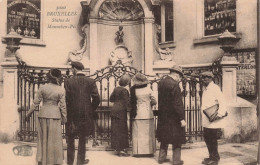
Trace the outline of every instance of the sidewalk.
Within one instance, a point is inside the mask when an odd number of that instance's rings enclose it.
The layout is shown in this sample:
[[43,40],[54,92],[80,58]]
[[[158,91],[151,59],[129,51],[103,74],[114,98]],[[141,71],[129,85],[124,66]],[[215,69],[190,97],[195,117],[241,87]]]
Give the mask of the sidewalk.
[[[219,151],[221,159],[218,165],[256,165],[257,150],[258,142],[250,142],[242,144],[240,143],[226,143],[220,140],[219,145]],[[115,156],[113,151],[98,151],[98,147],[97,150],[91,150],[86,153],[88,159],[90,159],[89,165],[158,165],[157,160],[159,152],[157,149],[154,157],[148,158],[123,157]],[[36,148],[34,144],[32,148],[33,156],[15,156],[12,150],[14,146],[20,145],[24,145],[24,143],[17,142],[19,143],[0,144],[0,165],[35,165],[36,163],[35,159],[36,153]],[[207,149],[204,142],[196,142],[196,143],[184,145],[182,151],[182,157],[185,165],[200,165],[203,158],[208,157]],[[169,149],[167,159],[171,160],[171,150]],[[64,153],[65,158],[64,165],[66,164],[66,149]],[[167,162],[162,165],[170,165],[172,162]],[[131,153],[131,151],[128,152]]]

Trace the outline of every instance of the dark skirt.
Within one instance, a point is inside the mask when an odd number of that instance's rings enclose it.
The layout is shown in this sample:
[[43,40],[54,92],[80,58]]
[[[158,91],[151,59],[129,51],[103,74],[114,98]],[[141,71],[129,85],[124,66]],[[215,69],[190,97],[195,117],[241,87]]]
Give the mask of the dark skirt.
[[111,148],[112,148],[119,151],[129,147],[128,138],[128,133],[127,120],[122,120],[117,118],[113,118],[112,116],[111,121]]

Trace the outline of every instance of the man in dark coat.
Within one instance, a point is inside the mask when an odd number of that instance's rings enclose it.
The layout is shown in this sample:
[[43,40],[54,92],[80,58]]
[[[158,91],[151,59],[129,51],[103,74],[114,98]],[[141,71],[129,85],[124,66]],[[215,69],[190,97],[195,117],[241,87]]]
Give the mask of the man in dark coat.
[[75,150],[75,145],[74,140],[77,135],[79,138],[77,164],[86,164],[90,161],[85,159],[85,153],[86,151],[85,146],[86,140],[86,136],[93,134],[94,130],[94,121],[96,114],[95,110],[96,110],[100,102],[99,94],[97,88],[96,83],[93,79],[86,77],[82,71],[84,68],[83,64],[79,62],[72,62],[71,65],[72,65],[73,75],[71,78],[66,79],[64,84],[66,92],[67,112],[67,116],[68,120],[66,126],[66,131],[68,139],[67,144],[68,144],[67,157],[67,163],[72,165],[74,161]]
[[174,165],[181,165],[184,163],[181,159],[181,145],[185,143],[185,132],[184,128],[186,124],[184,116],[184,109],[182,99],[181,88],[180,90],[179,83],[183,75],[181,67],[177,66],[174,66],[168,70],[170,70],[170,74],[166,77],[161,80],[158,85],[158,117],[157,134],[157,138],[160,143],[161,141],[158,162],[160,164],[166,161],[167,152],[169,143],[173,145],[172,146],[173,156],[172,157]]

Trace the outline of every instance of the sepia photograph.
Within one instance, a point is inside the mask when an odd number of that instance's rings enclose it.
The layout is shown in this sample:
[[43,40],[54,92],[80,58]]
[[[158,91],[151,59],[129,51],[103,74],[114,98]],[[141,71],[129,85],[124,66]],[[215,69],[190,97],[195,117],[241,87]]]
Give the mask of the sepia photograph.
[[260,137],[259,85],[260,25],[260,0],[0,0],[0,161],[0,165],[151,165],[260,165]]

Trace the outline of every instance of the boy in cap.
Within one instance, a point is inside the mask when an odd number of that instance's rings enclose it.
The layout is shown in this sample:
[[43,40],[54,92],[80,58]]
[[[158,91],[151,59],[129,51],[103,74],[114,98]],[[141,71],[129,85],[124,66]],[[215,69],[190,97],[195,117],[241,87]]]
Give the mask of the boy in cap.
[[172,149],[173,153],[172,157],[173,161],[173,165],[183,165],[183,161],[181,159],[181,145],[185,143],[185,132],[184,128],[186,124],[184,116],[184,110],[183,106],[181,90],[179,86],[179,82],[180,82],[183,75],[181,66],[176,65],[171,68],[169,68],[170,72],[169,76],[161,80],[158,85],[158,116],[157,135],[158,141],[161,142],[158,161],[159,165],[166,161],[167,152],[169,144],[172,144]]
[[202,100],[201,110],[202,118],[203,134],[205,142],[207,146],[209,154],[209,158],[205,158],[202,162],[202,164],[213,165],[217,165],[220,159],[219,153],[218,152],[217,131],[221,127],[221,123],[223,119],[210,122],[206,115],[202,111],[217,104],[219,105],[218,114],[218,118],[222,118],[222,117],[227,115],[226,112],[224,97],[221,91],[219,86],[214,83],[213,80],[214,76],[212,72],[208,71],[205,72],[201,73],[201,78],[202,82],[205,87],[204,91],[203,89]]
[[66,131],[68,138],[67,162],[70,165],[72,165],[74,161],[75,149],[74,151],[75,145],[74,140],[77,135],[79,138],[77,164],[87,164],[90,160],[85,160],[85,156],[86,148],[85,150],[86,136],[92,135],[94,128],[95,111],[100,103],[99,93],[97,88],[96,83],[93,79],[86,77],[82,71],[84,68],[83,64],[79,62],[71,62],[73,72],[73,76],[65,80],[64,85],[66,92],[66,99],[68,116],[68,120],[66,126]]

